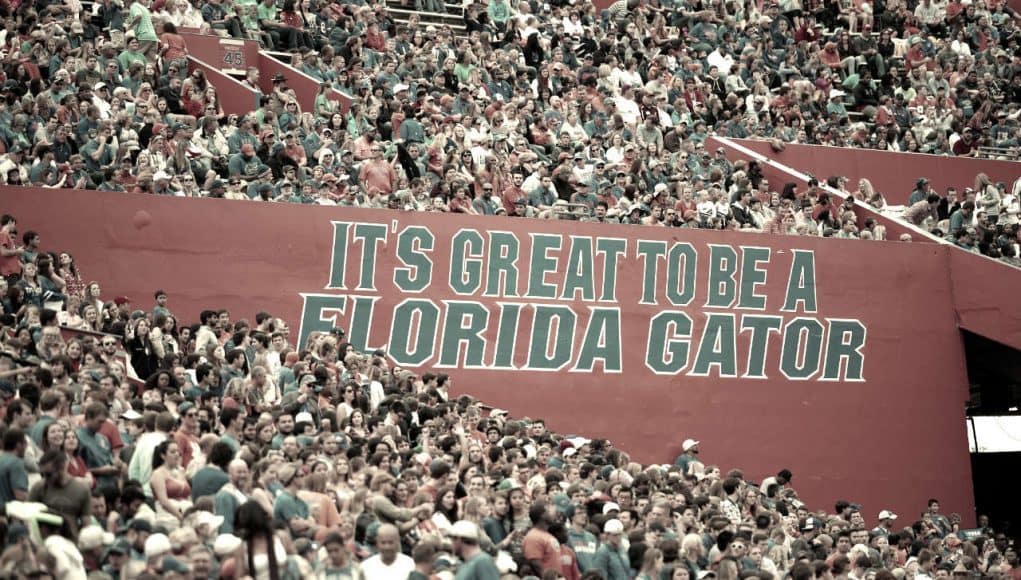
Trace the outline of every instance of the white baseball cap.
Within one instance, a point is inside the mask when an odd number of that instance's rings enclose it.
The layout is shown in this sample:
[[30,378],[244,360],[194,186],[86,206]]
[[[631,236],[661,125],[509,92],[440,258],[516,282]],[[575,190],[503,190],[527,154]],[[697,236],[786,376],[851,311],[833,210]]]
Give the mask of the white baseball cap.
[[605,522],[603,532],[610,534],[620,534],[624,532],[624,527],[621,521],[617,519],[610,519]]
[[232,534],[221,534],[215,539],[213,546],[214,553],[218,556],[222,557],[230,555],[238,549],[243,542],[240,538]]
[[447,533],[448,536],[473,540],[478,540],[480,536],[478,526],[472,522],[464,520],[459,520],[453,524]]
[[621,510],[620,506],[616,503],[612,502],[608,502],[603,505],[602,512],[605,515],[612,511],[619,511]]
[[172,545],[168,536],[161,533],[157,533],[149,536],[146,540],[144,546],[145,557],[150,559],[164,555],[172,551]]
[[80,550],[91,550],[112,544],[115,538],[113,534],[106,532],[99,525],[91,525],[82,529],[79,534],[78,542]]
[[879,514],[877,518],[881,520],[886,519],[896,520],[898,516],[891,511],[883,510]]
[[225,518],[223,516],[217,515],[207,511],[201,511],[196,514],[195,526],[209,525],[209,532],[216,532],[223,523]]
[[682,450],[686,452],[692,448],[700,444],[700,441],[688,438],[682,444]]

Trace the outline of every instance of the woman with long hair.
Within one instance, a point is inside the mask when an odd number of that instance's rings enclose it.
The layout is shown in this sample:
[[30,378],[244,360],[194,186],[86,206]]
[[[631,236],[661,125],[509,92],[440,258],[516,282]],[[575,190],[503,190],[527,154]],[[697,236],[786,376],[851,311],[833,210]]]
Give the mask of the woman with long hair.
[[210,86],[206,77],[204,70],[196,68],[187,77],[182,84],[181,89],[181,95],[190,95],[193,90],[197,89],[198,95],[202,95],[207,87]]
[[155,317],[153,325],[149,333],[149,336],[154,345],[161,344],[164,351],[163,356],[180,353],[181,349],[178,339],[178,334],[176,326],[176,319],[171,315],[161,314]]
[[90,486],[94,484],[93,476],[89,470],[79,452],[80,448],[80,442],[75,430],[65,426],[63,444],[63,449],[68,457],[67,472],[74,477],[80,478],[89,482]]
[[456,496],[456,489],[452,485],[438,489],[436,496],[436,500],[432,520],[439,530],[443,531],[451,529],[452,525],[460,519],[459,508]]
[[66,426],[60,421],[53,421],[44,427],[42,435],[40,448],[44,453],[53,449],[64,451],[64,446],[66,430]]
[[150,324],[147,318],[142,317],[128,324],[125,329],[125,345],[133,368],[137,377],[147,378],[154,374],[159,369],[161,360],[165,353],[164,346],[161,339],[157,344],[150,339]]
[[[267,511],[272,512],[275,497],[283,488],[279,481],[278,470],[281,465],[279,455],[275,458],[271,455],[254,464],[251,478],[254,483],[250,497]],[[238,525],[235,521],[236,534]]]
[[25,304],[30,304],[42,308],[44,291],[38,271],[37,263],[32,262],[22,264],[22,277],[16,284],[23,290]]
[[83,323],[83,329],[93,332],[102,332],[102,322],[99,309],[94,304],[88,303],[83,303],[80,308],[80,313]]
[[168,439],[159,444],[154,450],[152,464],[153,469],[150,479],[153,495],[156,501],[157,513],[157,521],[172,530],[177,528],[186,511],[190,506],[191,488],[187,478],[181,466],[181,455],[177,443],[172,439]]
[[340,396],[340,400],[336,405],[336,419],[338,425],[343,425],[346,419],[354,412],[357,407],[357,395],[359,387],[356,383],[350,382],[345,385],[341,391]]
[[54,257],[49,254],[40,254],[37,260],[40,284],[43,290],[43,304],[61,302],[61,310],[66,302],[66,283],[57,270],[54,263]]
[[364,414],[361,409],[356,409],[343,421],[344,432],[350,436],[363,438],[368,436],[368,432]]
[[1001,198],[999,190],[992,182],[986,173],[978,173],[975,178],[974,184],[975,204],[978,209],[985,209],[993,215],[998,215]]
[[282,542],[275,536],[272,517],[259,502],[249,501],[238,508],[235,521],[235,532],[243,541],[242,547],[235,556],[235,564],[238,577],[250,576],[255,580],[281,580],[286,566],[287,552]]
[[663,567],[663,552],[656,548],[650,548],[645,551],[642,564],[638,574],[635,580],[658,580],[660,577],[660,572]]
[[[77,373],[82,365],[84,357],[84,349],[80,340],[76,339],[72,339],[67,341],[65,349],[65,356],[67,356],[71,364],[71,370],[72,374]],[[78,326],[74,326],[71,328],[78,328]]]
[[709,564],[705,556],[705,549],[701,537],[697,534],[688,534],[682,539],[681,546],[680,563],[696,574],[701,571],[707,568]]
[[83,280],[79,269],[72,255],[68,252],[59,252],[57,260],[58,265],[57,272],[66,285],[64,293],[68,296],[84,297],[85,284]]
[[[333,529],[340,525],[340,515],[335,501],[328,492],[327,484],[328,476],[322,472],[316,472],[314,467],[313,472],[304,480],[302,489],[298,491],[298,498],[305,502],[309,507],[310,517],[314,519],[320,528]],[[322,465],[328,468],[325,464],[319,463]]]
[[162,28],[162,33],[159,37],[159,53],[168,65],[172,63],[182,67],[187,64],[188,49],[183,37],[177,33],[177,29],[174,23],[169,21],[164,21]]

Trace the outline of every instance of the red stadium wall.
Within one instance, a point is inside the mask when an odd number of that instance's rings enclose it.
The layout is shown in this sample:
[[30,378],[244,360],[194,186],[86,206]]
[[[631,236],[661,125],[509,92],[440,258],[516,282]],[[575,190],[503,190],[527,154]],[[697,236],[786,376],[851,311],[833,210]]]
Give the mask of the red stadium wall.
[[[294,90],[302,111],[314,111],[314,100],[321,83],[314,78],[288,65],[281,62],[266,52],[259,52],[260,86],[264,93],[270,93],[273,88],[272,78],[277,74],[283,74],[287,82],[287,86]],[[337,103],[339,112],[345,115],[350,107],[351,97],[340,91],[330,88],[327,92],[327,97]]]
[[[712,149],[722,146],[728,151],[728,159],[758,160],[764,177],[770,181],[772,191],[782,191],[784,184],[790,182],[796,182],[802,192],[807,186],[809,177],[803,167],[792,167],[771,157],[773,151],[767,147],[767,151],[758,151],[754,148],[746,146],[750,143],[760,143],[737,140],[723,139],[712,137],[706,141],[706,146]],[[867,219],[871,218],[886,228],[886,239],[896,241],[903,234],[911,235],[913,241],[927,243],[935,241],[903,222],[899,222],[871,209],[871,208],[859,203],[856,210],[858,228],[863,229]]]
[[39,230],[49,250],[71,250],[87,278],[103,281],[104,296],[127,294],[138,308],[151,309],[155,287],[169,291],[171,310],[192,321],[202,308],[227,307],[236,320],[264,309],[290,320],[292,343],[300,332],[340,325],[365,348],[382,347],[402,367],[450,368],[455,392],[467,392],[516,415],[542,416],[554,430],[608,438],[641,462],[671,462],[687,436],[703,440],[703,460],[726,469],[739,465],[754,481],[788,467],[805,502],[821,508],[842,497],[862,503],[871,518],[882,509],[918,514],[930,496],[973,522],[973,500],[964,416],[968,379],[953,309],[949,249],[935,244],[904,244],[474,217],[57,190],[14,189],[3,191],[4,211],[16,215],[20,228]]
[[226,73],[244,75],[247,68],[259,66],[259,45],[256,41],[227,38],[194,32],[180,32],[181,36],[185,39],[189,55],[205,62]]
[[961,191],[966,187],[973,187],[975,175],[984,171],[994,182],[1005,181],[1009,187],[1021,174],[1021,163],[1017,162],[942,156],[808,145],[788,144],[783,152],[775,153],[768,142],[734,139],[737,143],[788,166],[815,176],[821,181],[832,175],[843,175],[850,179],[849,187],[856,187],[860,177],[869,179],[877,191],[883,193],[889,205],[905,205],[918,177],[926,177],[941,194],[951,185]]
[[[288,86],[294,90],[302,109],[311,112],[319,84],[315,79],[277,60],[269,54],[261,52],[257,42],[249,40],[240,40],[193,32],[180,32],[186,41],[190,56],[202,61],[208,67],[215,68],[226,74],[244,75],[248,67],[257,67],[260,72],[260,88],[267,94],[273,90],[272,77],[278,73],[287,76]],[[341,91],[330,89],[327,97],[337,102],[340,112],[346,113],[350,105],[350,97]],[[247,113],[259,108],[256,100],[256,104],[243,110],[239,114]],[[250,100],[246,95],[243,101],[246,107]],[[229,96],[221,93],[221,99]],[[221,84],[216,84],[219,91]]]
[[203,70],[207,78],[216,89],[223,110],[225,114],[245,115],[258,109],[260,93],[252,89],[204,61],[189,56],[188,62],[189,72],[197,68]]
[[1021,269],[1006,266],[987,258],[951,248],[950,258],[953,298],[959,326],[970,331],[1021,351],[1021,309],[1017,304],[1017,289],[1021,287]]

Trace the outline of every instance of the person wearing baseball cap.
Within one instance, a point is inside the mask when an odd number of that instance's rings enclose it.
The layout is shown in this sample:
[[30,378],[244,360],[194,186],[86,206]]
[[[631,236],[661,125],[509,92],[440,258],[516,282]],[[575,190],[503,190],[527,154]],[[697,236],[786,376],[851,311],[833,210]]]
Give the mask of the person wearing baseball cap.
[[878,515],[879,524],[872,531],[873,534],[889,535],[893,532],[894,522],[898,516],[893,511],[883,509],[885,510],[880,511]]
[[624,524],[618,519],[614,518],[606,521],[603,526],[603,541],[597,550],[595,555],[593,569],[599,571],[606,580],[628,580],[629,576],[628,571],[630,567],[622,543]]
[[113,534],[106,531],[98,525],[90,525],[81,529],[78,536],[78,548],[84,559],[87,566],[91,565],[95,566],[102,560],[108,547],[113,543],[115,538]]
[[675,463],[680,469],[681,473],[688,473],[690,464],[698,460],[697,456],[699,452],[699,447],[700,441],[689,438],[682,442],[682,453],[676,458]]
[[917,202],[925,200],[930,192],[929,181],[926,177],[921,177],[916,180],[916,184],[915,188],[911,193],[909,197],[908,204],[909,207]]
[[457,574],[457,579],[484,580],[500,578],[499,571],[491,556],[480,549],[480,534],[478,526],[472,522],[464,520],[459,520],[452,525],[447,535],[451,538],[453,552],[461,559],[462,563]]

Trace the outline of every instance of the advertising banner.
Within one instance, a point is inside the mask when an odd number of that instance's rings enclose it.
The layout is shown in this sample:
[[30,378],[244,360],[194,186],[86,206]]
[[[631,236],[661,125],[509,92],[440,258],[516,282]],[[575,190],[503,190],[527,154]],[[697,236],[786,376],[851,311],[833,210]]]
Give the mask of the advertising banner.
[[152,292],[160,287],[170,295],[169,309],[191,322],[205,308],[229,308],[235,321],[265,310],[290,322],[290,341],[340,326],[361,351],[384,350],[394,366],[450,374],[454,394],[467,393],[517,416],[543,417],[554,431],[606,438],[641,462],[672,463],[686,437],[702,440],[702,461],[726,470],[739,466],[753,482],[789,467],[806,503],[827,506],[842,498],[862,503],[869,519],[882,509],[917,514],[932,496],[970,521],[973,503],[964,415],[967,387],[963,352],[952,306],[946,249],[932,244],[906,244],[538,220],[61,191],[5,191],[5,211],[17,215],[20,230],[40,230],[47,250],[71,250],[87,278],[101,280],[107,296],[126,294],[137,308],[151,310]]

